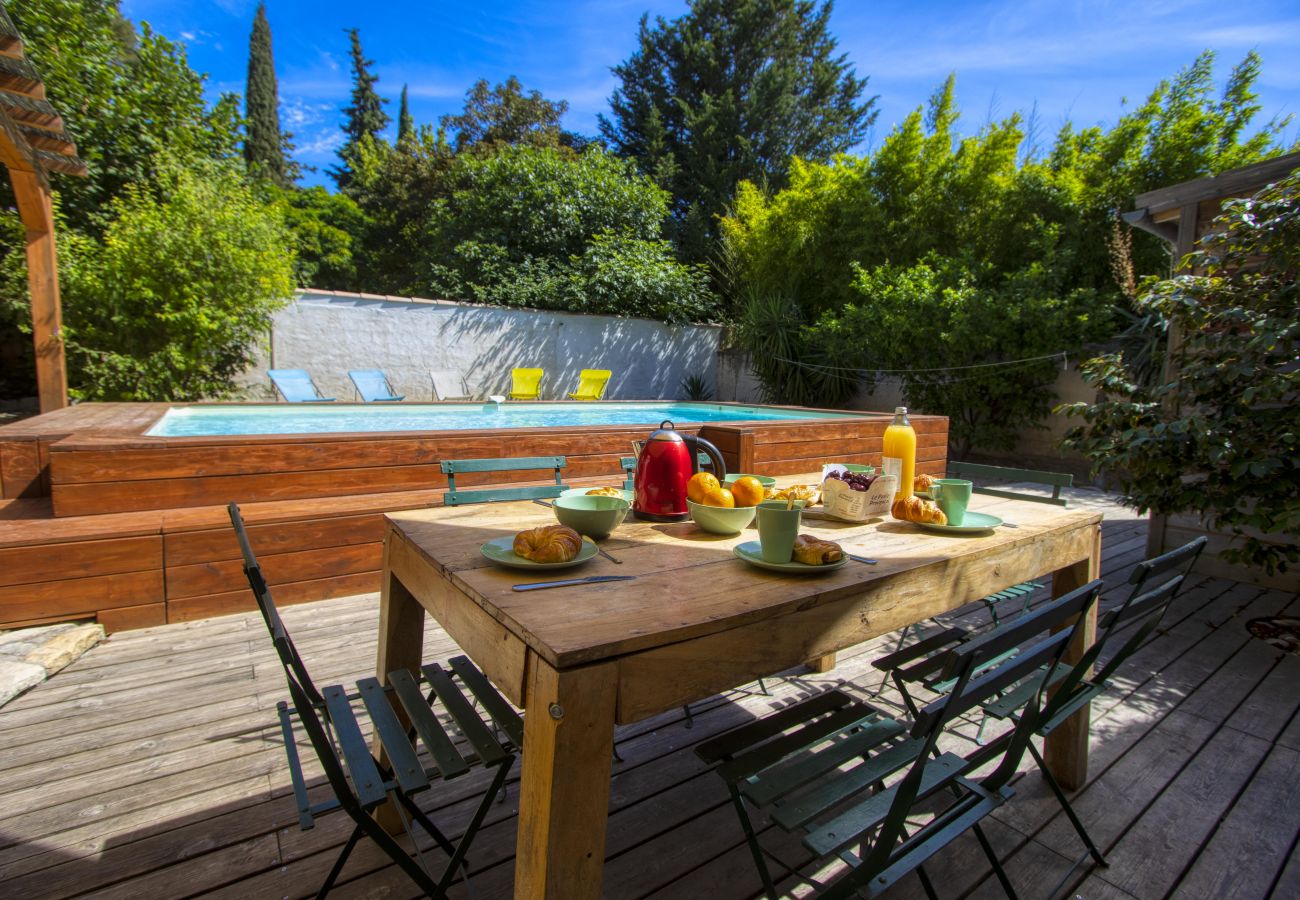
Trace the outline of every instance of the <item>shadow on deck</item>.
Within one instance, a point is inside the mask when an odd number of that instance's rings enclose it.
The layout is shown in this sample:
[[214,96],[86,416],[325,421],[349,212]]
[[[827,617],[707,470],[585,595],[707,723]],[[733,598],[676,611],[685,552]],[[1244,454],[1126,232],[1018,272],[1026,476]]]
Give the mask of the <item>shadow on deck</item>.
[[[241,615],[121,633],[0,713],[0,883],[11,897],[311,896],[350,830],[343,816],[328,817],[310,832],[299,832],[273,709],[286,689],[259,618]],[[1082,848],[1034,771],[1018,779],[1016,798],[986,828],[1023,897],[1042,898],[1064,879],[1070,895],[1110,898],[1300,897],[1300,662],[1251,637],[1243,626],[1252,617],[1300,612],[1300,596],[1195,576],[1159,636],[1128,661],[1111,693],[1095,704],[1090,779],[1075,806],[1112,861],[1108,868],[1069,869]],[[748,898],[760,889],[722,783],[694,757],[693,744],[834,684],[865,694],[879,682],[869,660],[893,648],[887,636],[842,654],[836,670],[821,676],[798,670],[768,681],[770,696],[751,686],[696,705],[694,727],[670,713],[619,730],[608,836],[604,894],[616,898]],[[318,682],[352,681],[374,671],[377,597],[367,595],[288,608],[283,615]],[[518,792],[512,780],[507,800],[494,808],[469,857],[474,899],[509,897],[511,890]],[[1002,895],[973,839],[960,841],[927,867],[944,899]],[[345,869],[338,897],[410,896],[415,890],[373,847],[362,844]],[[1117,587],[1143,555],[1145,522],[1120,519],[1104,524],[1104,578]],[[457,835],[467,822],[481,784],[481,772],[421,798],[443,829]],[[797,843],[769,828],[764,841],[792,865],[809,862]],[[428,658],[445,658],[457,648],[430,622],[425,643]],[[887,896],[923,896],[918,882],[910,877]],[[985,614],[978,604],[947,617],[977,624]],[[807,881],[790,875],[781,886],[796,896],[808,893]],[[976,723],[966,722],[953,741],[970,741]],[[897,710],[896,697],[887,690],[876,702]]]

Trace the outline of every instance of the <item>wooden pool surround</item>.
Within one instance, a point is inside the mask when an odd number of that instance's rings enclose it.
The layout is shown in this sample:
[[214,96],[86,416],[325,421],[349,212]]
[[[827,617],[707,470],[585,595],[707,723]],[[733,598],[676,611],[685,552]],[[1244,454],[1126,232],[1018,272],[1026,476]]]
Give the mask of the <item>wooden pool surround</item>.
[[[437,464],[446,458],[566,455],[566,481],[576,485],[611,484],[622,478],[619,460],[651,429],[646,426],[584,426],[456,431],[150,438],[145,433],[174,403],[83,404],[0,427],[0,626],[95,618],[111,631],[209,617],[253,608],[224,506],[231,500],[241,503],[253,544],[281,604],[377,591],[382,560],[383,515],[388,511],[439,505],[447,483]],[[883,432],[892,415],[867,413],[859,419],[760,421],[683,426],[718,445],[729,470],[775,475],[816,470],[824,460],[879,465]],[[918,472],[941,474],[946,466],[947,418],[917,415],[911,418],[918,435]],[[497,476],[464,479],[465,484],[537,479],[543,474],[523,472],[513,479]]]

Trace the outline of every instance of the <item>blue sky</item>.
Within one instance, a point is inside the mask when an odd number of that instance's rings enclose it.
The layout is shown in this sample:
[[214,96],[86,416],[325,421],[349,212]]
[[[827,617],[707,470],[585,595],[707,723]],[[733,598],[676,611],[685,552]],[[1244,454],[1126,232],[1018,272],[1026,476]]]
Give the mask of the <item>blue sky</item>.
[[[1258,90],[1263,107],[1260,120],[1300,112],[1300,3],[1187,0],[1044,2],[1037,0],[959,2],[838,0],[831,29],[860,76],[867,75],[881,115],[868,147],[932,93],[949,72],[955,72],[962,127],[972,132],[987,120],[1035,106],[1047,139],[1068,117],[1078,126],[1114,122],[1126,101],[1139,103],[1161,79],[1171,77],[1204,49],[1217,50],[1219,79],[1252,48],[1264,58]],[[643,12],[673,18],[686,9],[684,0],[632,0],[431,2],[427,0],[382,0],[368,4],[335,0],[268,0],[284,126],[294,132],[300,160],[321,169],[305,181],[329,184],[324,174],[342,137],[338,125],[351,88],[345,28],[358,27],[394,119],[401,85],[406,82],[416,123],[436,123],[441,114],[460,111],[466,90],[480,77],[495,83],[515,74],[526,87],[571,104],[565,127],[592,136],[616,82],[609,70],[635,50],[637,21]],[[123,13],[188,46],[192,66],[210,75],[210,91],[244,91],[248,37],[257,0],[122,0]],[[1287,127],[1288,142],[1300,138],[1300,124]]]

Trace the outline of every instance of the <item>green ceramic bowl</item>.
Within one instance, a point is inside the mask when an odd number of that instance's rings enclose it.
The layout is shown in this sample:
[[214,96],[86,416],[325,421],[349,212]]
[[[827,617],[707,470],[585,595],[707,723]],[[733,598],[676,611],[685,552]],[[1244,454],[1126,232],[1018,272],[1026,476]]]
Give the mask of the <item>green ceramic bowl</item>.
[[631,504],[626,499],[614,497],[579,495],[557,497],[553,502],[554,513],[559,522],[593,539],[605,539],[625,519]]
[[[591,488],[572,488],[562,492],[559,497],[585,496]],[[621,495],[629,504],[633,502],[635,498],[635,492],[627,489],[620,489]]]
[[775,485],[776,481],[776,477],[757,475],[748,475],[745,473],[732,473],[725,476],[724,480],[724,484],[731,484],[743,477],[755,477],[766,488]]
[[704,530],[711,533],[726,535],[738,534],[752,521],[755,515],[756,507],[737,507],[733,508],[717,507],[694,503],[688,499],[687,504],[692,520]]

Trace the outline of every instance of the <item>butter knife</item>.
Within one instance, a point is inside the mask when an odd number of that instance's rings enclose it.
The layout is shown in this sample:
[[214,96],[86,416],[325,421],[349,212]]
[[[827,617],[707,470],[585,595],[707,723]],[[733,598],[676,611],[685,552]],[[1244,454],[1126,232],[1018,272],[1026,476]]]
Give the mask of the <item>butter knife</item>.
[[513,585],[512,590],[519,592],[582,584],[634,580],[637,576],[600,575],[564,580]]

